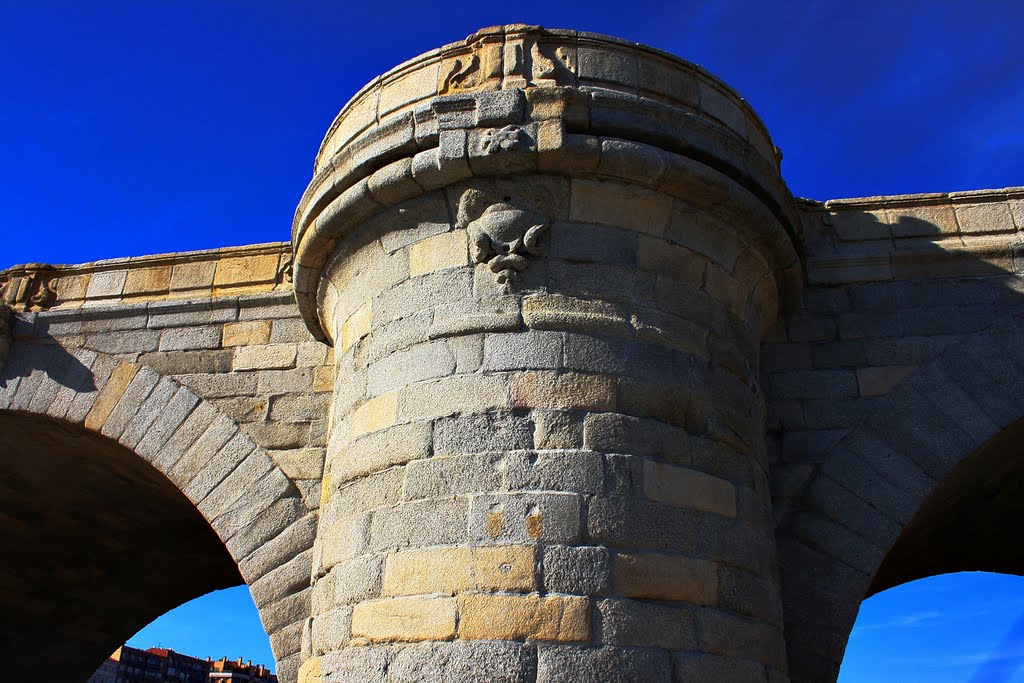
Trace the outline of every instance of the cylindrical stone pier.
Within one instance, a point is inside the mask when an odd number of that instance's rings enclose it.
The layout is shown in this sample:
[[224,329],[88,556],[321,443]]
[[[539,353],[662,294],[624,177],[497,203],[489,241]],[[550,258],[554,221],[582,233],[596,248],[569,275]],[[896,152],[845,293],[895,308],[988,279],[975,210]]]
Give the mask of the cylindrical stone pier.
[[785,681],[786,663],[765,459],[763,401],[757,385],[761,332],[797,294],[801,275],[790,235],[796,224],[793,202],[780,177],[776,152],[757,116],[729,88],[691,64],[649,48],[599,35],[508,25],[489,29],[403,64],[367,86],[342,110],[326,137],[293,227],[296,297],[311,331],[335,346],[336,376],[313,577],[313,610],[304,639],[302,682],[582,682]]

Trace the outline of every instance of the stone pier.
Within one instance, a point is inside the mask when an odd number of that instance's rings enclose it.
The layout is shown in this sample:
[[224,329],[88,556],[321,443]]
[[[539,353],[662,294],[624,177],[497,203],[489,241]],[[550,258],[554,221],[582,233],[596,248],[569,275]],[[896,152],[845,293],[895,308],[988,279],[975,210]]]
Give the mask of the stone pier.
[[765,403],[757,379],[762,332],[798,298],[802,275],[793,242],[797,210],[779,175],[777,152],[757,116],[733,91],[697,67],[662,52],[604,36],[518,25],[492,28],[405,63],[366,86],[340,113],[325,138],[293,225],[294,283],[299,308],[312,335],[334,346],[335,378],[313,568],[312,613],[304,634],[300,681],[425,681],[786,681],[787,669],[765,447]]

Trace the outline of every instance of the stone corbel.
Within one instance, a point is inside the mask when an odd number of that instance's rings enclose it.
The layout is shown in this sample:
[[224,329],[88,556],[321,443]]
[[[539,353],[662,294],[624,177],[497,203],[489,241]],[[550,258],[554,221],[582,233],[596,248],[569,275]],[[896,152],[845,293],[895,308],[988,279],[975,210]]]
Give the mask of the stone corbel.
[[531,258],[543,254],[539,244],[541,236],[549,226],[549,220],[538,212],[519,206],[509,195],[498,199],[490,197],[487,192],[472,188],[464,191],[460,197],[458,213],[458,225],[468,231],[473,258],[476,263],[486,265],[495,276],[496,282],[508,289],[528,267]]

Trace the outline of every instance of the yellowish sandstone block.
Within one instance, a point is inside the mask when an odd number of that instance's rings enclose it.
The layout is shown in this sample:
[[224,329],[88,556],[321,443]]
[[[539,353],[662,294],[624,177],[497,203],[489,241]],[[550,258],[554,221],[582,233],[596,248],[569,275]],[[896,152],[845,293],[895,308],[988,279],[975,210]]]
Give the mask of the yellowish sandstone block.
[[361,435],[390,427],[396,423],[398,406],[397,392],[393,391],[381,395],[367,401],[354,411],[351,418],[351,437],[355,438]]
[[404,642],[452,640],[456,630],[456,600],[452,598],[418,597],[396,597],[359,603],[354,607],[352,617],[352,634],[354,638],[363,638],[375,642]]
[[446,547],[442,548],[401,552],[387,557],[385,567],[383,589],[384,595],[410,595],[434,593],[442,593],[451,595],[469,588],[471,584],[470,569],[470,549],[466,547]]
[[512,382],[512,399],[513,407],[524,408],[546,408],[606,411],[613,410],[615,405],[616,383],[613,378],[601,375],[591,375],[572,372],[558,373],[551,371],[530,371],[519,374]]
[[410,247],[409,256],[409,273],[412,277],[450,268],[465,266],[469,264],[467,231],[463,230],[456,230],[431,237],[414,244]]
[[232,322],[224,325],[222,346],[226,348],[240,346],[261,345],[269,342],[271,330],[271,321],[259,320],[254,321]]
[[474,548],[471,555],[473,585],[480,590],[531,592],[537,589],[536,562],[536,550],[535,546],[512,545],[508,546],[491,546]]
[[559,642],[584,642],[590,640],[590,603],[588,598],[575,596],[507,595],[479,593],[475,594],[464,594],[459,597],[460,639],[535,640]]
[[114,370],[98,396],[84,422],[84,426],[88,429],[96,431],[100,430],[133,379],[139,370],[139,366],[121,362]]
[[646,461],[644,465],[644,491],[647,498],[678,507],[691,508],[721,515],[732,518],[736,517],[736,490],[734,485],[726,480],[687,468],[651,461]]
[[133,268],[128,270],[124,287],[124,295],[141,295],[166,293],[169,289],[172,266],[159,266],[146,268]]
[[317,657],[308,660],[301,665],[298,674],[298,683],[320,683],[321,679],[321,659]]
[[346,351],[350,348],[364,336],[369,334],[372,315],[372,306],[371,302],[367,301],[343,323],[341,332],[342,344],[342,352]]

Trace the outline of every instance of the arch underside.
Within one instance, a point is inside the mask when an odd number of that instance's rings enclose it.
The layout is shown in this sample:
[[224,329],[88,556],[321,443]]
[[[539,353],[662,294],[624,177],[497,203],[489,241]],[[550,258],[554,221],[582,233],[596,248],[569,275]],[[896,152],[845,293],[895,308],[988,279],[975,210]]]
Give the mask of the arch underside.
[[984,571],[1024,575],[1024,545],[1021,541],[1020,523],[1024,513],[1024,419],[1004,430],[959,464],[929,495],[886,555],[867,592],[866,597],[903,583],[939,574],[967,571]]
[[162,474],[127,448],[110,439],[80,427],[40,415],[0,410],[0,615],[0,648],[5,674],[12,680],[85,680],[111,651],[163,612],[210,591],[244,583],[238,569],[221,540],[191,502]]

